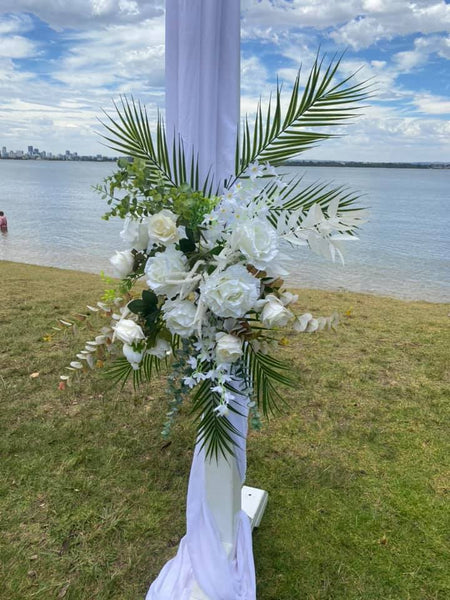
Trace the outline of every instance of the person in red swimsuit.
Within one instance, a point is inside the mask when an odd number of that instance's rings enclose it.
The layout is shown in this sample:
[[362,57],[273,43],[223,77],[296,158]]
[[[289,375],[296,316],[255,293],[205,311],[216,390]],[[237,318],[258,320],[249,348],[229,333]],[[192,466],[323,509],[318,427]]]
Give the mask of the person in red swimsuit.
[[3,211],[0,211],[0,231],[5,232],[8,230],[7,221],[7,219]]

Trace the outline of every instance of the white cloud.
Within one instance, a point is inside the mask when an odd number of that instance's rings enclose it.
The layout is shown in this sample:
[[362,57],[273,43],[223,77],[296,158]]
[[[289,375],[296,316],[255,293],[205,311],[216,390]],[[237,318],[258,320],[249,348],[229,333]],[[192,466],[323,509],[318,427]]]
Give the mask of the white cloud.
[[421,67],[427,63],[431,55],[435,54],[440,57],[450,60],[450,35],[446,36],[439,36],[419,37],[414,40],[414,49],[407,51],[399,52],[392,58],[402,72],[408,72],[417,67]]
[[298,27],[309,27],[324,28],[346,21],[356,14],[361,4],[360,0],[242,0],[242,6],[244,17],[244,24],[249,34],[268,28],[275,30],[283,30]]
[[100,24],[104,25],[121,22],[137,22],[163,14],[164,0],[69,0],[65,1],[57,0],[1,0],[1,11],[5,13],[30,13],[34,14],[54,28],[58,29],[65,28],[90,28],[94,24]]
[[36,51],[35,45],[26,38],[16,35],[6,37],[0,36],[0,58],[6,58],[17,59],[29,57],[35,55]]
[[430,115],[450,114],[450,98],[440,97],[442,96],[436,96],[428,93],[416,94],[412,102],[417,108],[421,112]]
[[0,35],[14,34],[23,33],[30,31],[33,27],[33,23],[31,17],[25,14],[11,14],[13,15],[2,16],[0,19]]
[[356,50],[366,48],[383,39],[389,40],[398,35],[406,35],[418,33],[429,34],[446,31],[450,26],[450,5],[443,0],[262,0],[243,0],[244,16],[243,30],[245,38],[270,39],[274,42],[278,38],[288,37],[294,29],[314,28],[326,32],[341,47],[351,47]]
[[338,28],[330,35],[336,43],[351,47],[356,50],[366,48],[379,41],[385,39],[390,40],[396,36],[419,33],[428,34],[446,31],[450,28],[450,6],[443,0],[422,0],[414,2],[399,0],[384,1],[380,0],[367,0],[362,2],[363,12],[358,13],[348,22]]

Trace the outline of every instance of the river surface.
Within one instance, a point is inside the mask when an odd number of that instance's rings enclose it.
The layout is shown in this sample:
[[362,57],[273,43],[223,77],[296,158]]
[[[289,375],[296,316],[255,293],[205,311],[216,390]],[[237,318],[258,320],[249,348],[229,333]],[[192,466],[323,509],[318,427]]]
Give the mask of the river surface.
[[[348,243],[345,253],[345,265],[331,263],[303,249],[294,252],[295,268],[289,283],[295,286],[368,292],[408,299],[419,299],[437,302],[450,302],[450,170],[309,167],[305,168],[290,167],[289,171],[304,174],[304,184],[317,181],[347,185],[363,194],[362,203],[370,208],[370,220],[359,232],[360,241]],[[121,219],[105,221],[100,218],[107,208],[106,202],[92,189],[116,168],[113,163],[30,161],[0,160],[0,209],[8,216],[9,233],[0,235],[0,259],[86,271],[112,273],[108,258],[124,246],[119,236],[122,225]]]

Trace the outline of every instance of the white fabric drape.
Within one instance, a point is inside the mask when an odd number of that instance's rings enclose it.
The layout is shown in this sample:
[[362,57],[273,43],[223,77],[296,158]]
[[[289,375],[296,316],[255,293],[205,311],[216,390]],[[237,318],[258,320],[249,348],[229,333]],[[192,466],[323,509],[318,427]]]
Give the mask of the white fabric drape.
[[[240,0],[166,0],[166,128],[169,140],[175,135],[182,138],[186,154],[193,152],[198,156],[200,181],[204,181],[208,174],[214,177],[214,185],[220,189],[224,180],[234,172],[235,143],[239,118],[240,80]],[[176,556],[165,565],[147,593],[146,600],[189,600],[197,584],[210,600],[256,600],[256,589],[250,520],[242,510],[235,513],[236,533],[232,552],[228,555],[220,539],[220,532],[207,499],[205,451],[196,446],[189,481],[187,501],[187,532],[181,541]],[[243,394],[234,400],[241,415],[229,412],[229,418],[240,433],[236,441],[239,446],[235,458],[241,480],[244,483],[246,469],[247,397]]]
[[[194,455],[189,482],[187,501],[187,532],[180,543],[177,555],[166,564],[150,588],[145,600],[189,600],[195,583],[203,590],[209,600],[256,600],[256,586],[250,520],[242,510],[236,514],[237,528],[235,547],[229,557],[220,540],[219,533],[206,498],[205,485],[205,453],[197,447]],[[238,445],[237,456],[239,470],[245,478],[245,442],[247,430],[247,397],[241,396],[235,400],[237,410],[243,414],[230,413],[230,420],[243,436],[236,439]]]
[[239,118],[240,88],[240,0],[166,0],[166,130],[170,141],[174,134],[182,136],[187,157],[191,156],[192,151],[198,156],[200,181],[204,181],[209,172],[214,176],[215,187],[220,187],[224,179],[234,173],[235,147],[236,135]]

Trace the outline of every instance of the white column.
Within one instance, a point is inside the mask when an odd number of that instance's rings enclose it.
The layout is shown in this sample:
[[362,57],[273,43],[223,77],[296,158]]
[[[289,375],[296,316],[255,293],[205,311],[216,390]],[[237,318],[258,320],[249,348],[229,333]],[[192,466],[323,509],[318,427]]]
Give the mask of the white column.
[[[187,155],[194,150],[199,160],[200,186],[209,173],[214,176],[214,188],[222,189],[224,180],[234,173],[235,145],[239,119],[240,85],[240,0],[166,0],[166,129],[169,141],[174,134],[182,137]],[[146,600],[234,600],[238,597],[244,600],[256,600],[256,588],[251,536],[251,523],[241,508],[241,498],[257,497],[253,492],[241,494],[246,468],[247,397],[240,397],[242,415],[230,411],[229,418],[241,435],[236,441],[240,443],[235,456],[206,460],[204,451],[197,447],[194,456],[189,483],[187,503],[187,533],[180,543],[177,555],[167,563],[149,589]]]

